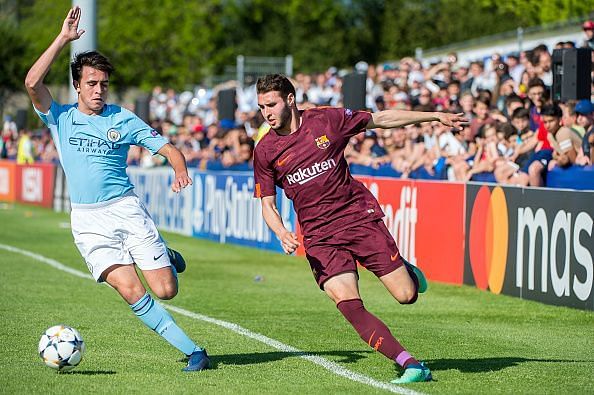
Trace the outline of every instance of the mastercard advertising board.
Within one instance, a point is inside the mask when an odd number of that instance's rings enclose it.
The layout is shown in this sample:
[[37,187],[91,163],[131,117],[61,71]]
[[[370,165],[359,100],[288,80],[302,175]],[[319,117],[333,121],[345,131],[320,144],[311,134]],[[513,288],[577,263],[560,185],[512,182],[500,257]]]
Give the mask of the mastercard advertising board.
[[464,283],[498,294],[505,294],[545,303],[594,310],[594,265],[593,261],[594,245],[593,230],[594,206],[591,193],[585,192],[542,189],[536,189],[469,184],[467,188],[466,205],[466,244],[464,274]]

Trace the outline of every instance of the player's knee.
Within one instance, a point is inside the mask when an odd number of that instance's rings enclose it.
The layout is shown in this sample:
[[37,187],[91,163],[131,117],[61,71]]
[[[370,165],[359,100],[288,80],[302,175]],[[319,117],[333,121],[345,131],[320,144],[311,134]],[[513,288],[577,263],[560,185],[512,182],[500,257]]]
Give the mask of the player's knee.
[[153,289],[154,294],[160,299],[163,300],[169,300],[173,298],[177,295],[178,291],[177,285],[173,284],[166,284],[161,286],[156,289]]
[[418,297],[418,293],[414,287],[407,287],[400,290],[394,296],[399,303],[402,304],[411,304],[415,303]]

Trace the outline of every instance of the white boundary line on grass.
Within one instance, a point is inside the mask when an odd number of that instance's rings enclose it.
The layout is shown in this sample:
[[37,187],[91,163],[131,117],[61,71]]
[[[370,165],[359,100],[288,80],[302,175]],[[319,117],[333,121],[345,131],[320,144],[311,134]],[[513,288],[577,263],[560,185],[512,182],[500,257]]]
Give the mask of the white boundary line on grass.
[[[334,374],[372,387],[389,391],[393,393],[408,395],[422,395],[422,393],[388,383],[381,382],[369,377],[349,370],[336,363],[319,356],[308,354],[298,349],[263,335],[249,330],[238,325],[230,322],[220,320],[196,313],[168,304],[163,304],[166,308],[170,310],[193,319],[204,321],[224,328],[246,337],[256,340],[280,351],[301,354],[296,356],[307,360],[324,368]],[[0,243],[0,248],[14,253],[18,253],[27,256],[57,269],[82,278],[94,280],[91,275],[69,267],[53,259],[25,250]]]

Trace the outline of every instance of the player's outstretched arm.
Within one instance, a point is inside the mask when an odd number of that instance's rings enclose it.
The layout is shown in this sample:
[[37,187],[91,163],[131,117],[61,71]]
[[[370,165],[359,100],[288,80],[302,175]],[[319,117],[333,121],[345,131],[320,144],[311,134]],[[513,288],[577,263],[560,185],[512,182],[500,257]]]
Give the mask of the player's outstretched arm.
[[469,122],[466,118],[463,117],[463,113],[454,114],[441,112],[427,112],[400,110],[386,110],[371,114],[373,115],[366,127],[369,129],[378,128],[394,128],[417,123],[433,121],[438,121],[447,126],[460,128],[462,123]]
[[298,248],[300,244],[295,233],[286,229],[276,206],[276,196],[266,196],[261,198],[262,208],[262,213],[266,223],[272,231],[276,234],[280,241],[283,249],[286,254],[291,254]]
[[51,105],[52,97],[48,89],[43,83],[43,81],[53,63],[63,48],[69,43],[80,38],[85,30],[78,30],[81,14],[81,10],[78,6],[70,9],[63,23],[61,31],[47,49],[34,64],[29,71],[25,80],[25,85],[28,93],[35,107],[42,112],[47,112]]
[[159,149],[158,153],[167,158],[168,162],[174,170],[175,178],[171,186],[172,190],[177,193],[187,186],[192,184],[192,179],[188,175],[186,163],[185,159],[182,153],[169,142]]

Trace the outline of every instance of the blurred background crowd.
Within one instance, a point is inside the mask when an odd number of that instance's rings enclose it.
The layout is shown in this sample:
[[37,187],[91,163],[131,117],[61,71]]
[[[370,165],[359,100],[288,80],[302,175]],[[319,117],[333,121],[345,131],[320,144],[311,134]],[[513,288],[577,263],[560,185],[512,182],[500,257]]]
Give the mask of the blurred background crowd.
[[[431,63],[425,63],[410,57],[379,65],[360,62],[351,70],[342,70],[332,67],[315,74],[295,73],[293,80],[297,93],[298,106],[304,110],[317,106],[343,106],[342,86],[345,76],[352,72],[366,75],[366,109],[375,112],[389,109],[464,113],[471,122],[461,130],[453,130],[436,122],[385,130],[369,130],[352,138],[345,154],[353,173],[398,177],[462,181],[485,181],[516,185],[544,186],[548,172],[555,168],[585,167],[594,165],[594,106],[590,100],[558,102],[552,100],[552,53],[554,49],[594,45],[594,22],[586,21],[582,27],[587,39],[585,43],[559,42],[552,48],[543,45],[518,53],[494,53],[489,58],[462,62],[453,51],[444,59]],[[180,92],[155,86],[150,97],[149,124],[181,150],[185,156],[189,167],[204,169],[250,170],[252,165],[253,148],[269,129],[258,110],[254,83],[243,87],[231,81],[219,87]],[[58,162],[58,155],[47,129],[18,130],[14,121],[7,116],[4,121],[0,151],[0,158],[16,159],[19,163]],[[216,94],[223,88],[235,88],[237,107],[234,119],[219,119]],[[162,166],[165,158],[151,155],[141,147],[131,147],[128,164],[145,167]]]

